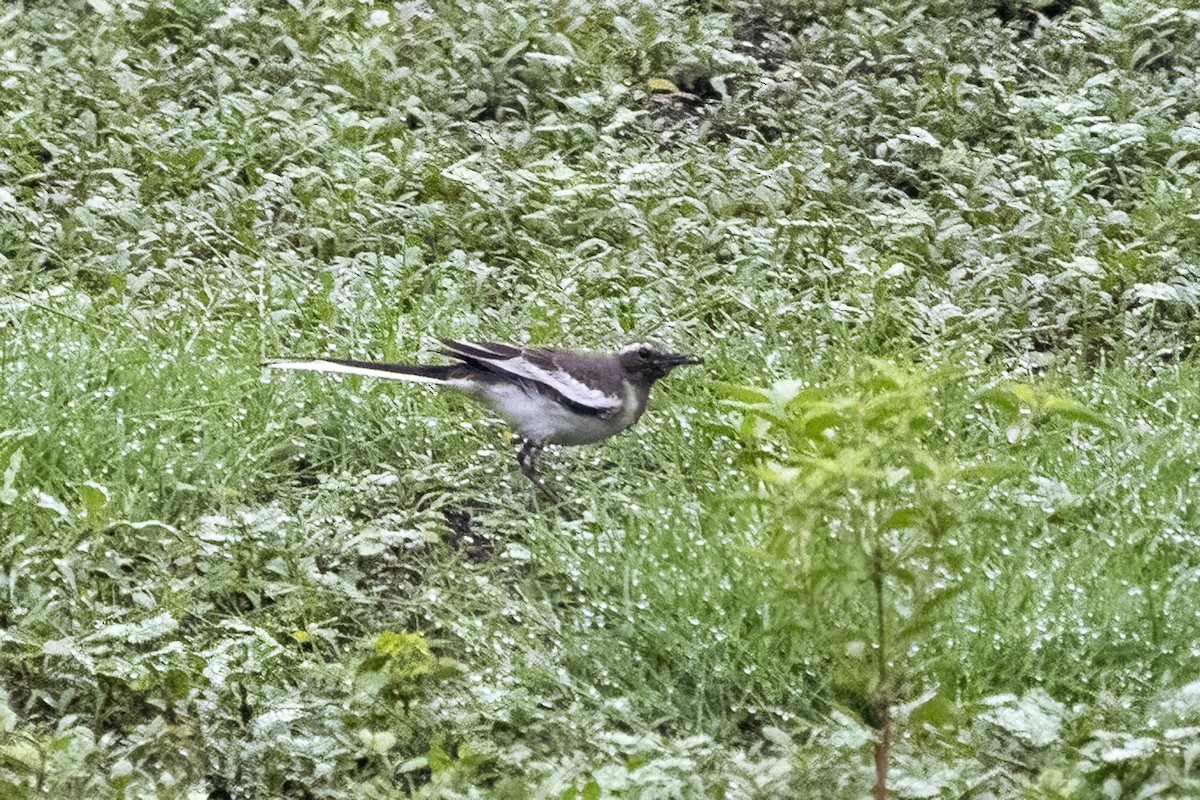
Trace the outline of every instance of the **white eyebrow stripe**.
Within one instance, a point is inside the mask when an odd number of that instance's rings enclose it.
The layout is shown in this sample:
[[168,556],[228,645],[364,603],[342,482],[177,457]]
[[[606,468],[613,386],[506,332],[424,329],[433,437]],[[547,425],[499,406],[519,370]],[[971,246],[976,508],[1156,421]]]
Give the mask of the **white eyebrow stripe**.
[[600,410],[614,411],[621,407],[621,398],[606,393],[580,381],[561,369],[550,372],[539,367],[522,357],[517,357],[493,362],[497,368],[544,384],[576,403]]

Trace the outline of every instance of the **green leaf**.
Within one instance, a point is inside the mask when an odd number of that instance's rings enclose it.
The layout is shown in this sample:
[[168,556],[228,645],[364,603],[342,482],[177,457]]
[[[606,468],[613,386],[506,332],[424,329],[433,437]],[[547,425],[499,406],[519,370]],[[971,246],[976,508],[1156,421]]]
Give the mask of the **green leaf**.
[[1069,399],[1056,396],[1050,396],[1045,399],[1042,408],[1048,415],[1056,416],[1074,422],[1082,423],[1102,430],[1111,431],[1116,427],[1109,418],[1081,404]]
[[1033,408],[1039,405],[1039,390],[1032,386],[1022,383],[1018,383],[1009,385],[1008,390],[1016,399],[1020,404],[1029,408]]
[[92,481],[87,481],[80,487],[79,492],[87,519],[95,520],[101,517],[104,508],[108,501],[108,492],[107,488]]
[[428,765],[432,773],[437,774],[450,768],[453,762],[450,756],[438,744],[432,744],[426,756]]
[[402,763],[397,770],[398,773],[403,774],[423,769],[429,766],[429,760],[425,757],[421,756],[410,759]]
[[179,623],[170,612],[164,612],[152,618],[135,623],[119,623],[108,625],[87,637],[87,641],[100,640],[109,640],[127,642],[134,644],[141,644],[162,638],[175,632],[179,628]]
[[810,439],[816,439],[823,436],[826,431],[839,427],[843,422],[843,417],[837,412],[831,411],[818,414],[809,418],[804,421],[804,434]]
[[18,498],[18,493],[14,487],[16,476],[20,469],[23,459],[23,448],[17,448],[9,457],[8,464],[3,477],[3,483],[0,487],[0,503],[11,505]]
[[819,398],[819,393],[806,387],[806,382],[801,380],[781,380],[773,383],[767,393],[770,400],[783,408],[795,403],[803,404]]
[[593,779],[588,782],[583,788],[581,794],[583,800],[599,800],[602,794],[602,789],[598,782]]
[[[901,394],[903,387],[903,377],[893,366],[871,359],[876,368],[863,382],[863,386],[872,394]],[[880,369],[881,364],[884,368]]]
[[[24,773],[31,776],[39,775],[43,762],[44,755],[35,744],[24,738],[20,738],[0,746],[0,763],[18,774]],[[9,796],[18,797],[33,797],[31,793],[17,793]],[[0,789],[5,786],[0,782]]]
[[721,405],[741,411],[748,416],[755,416],[763,418],[776,423],[782,423],[783,419],[774,408],[771,404],[747,403],[735,400],[723,400],[719,401]]
[[920,528],[926,517],[925,512],[913,507],[905,507],[893,511],[886,519],[884,525],[885,530],[899,530],[907,528]]
[[739,402],[752,405],[769,403],[770,399],[764,391],[746,386],[718,381],[714,383],[716,390],[730,398]]
[[1047,747],[1059,741],[1063,721],[1066,715],[1066,707],[1039,689],[1034,689],[1019,699],[1011,695],[1003,695],[986,698],[981,702],[990,709],[977,715],[982,719],[1013,735],[1027,744],[1037,747]]
[[389,752],[395,745],[397,741],[396,735],[390,731],[374,731],[367,729],[359,730],[359,739],[365,749],[372,753],[381,755]]
[[1020,399],[1010,387],[996,387],[984,391],[975,397],[979,402],[995,409],[1009,416],[1014,416],[1020,413],[1021,405]]
[[791,749],[794,745],[794,741],[790,735],[778,727],[768,725],[763,727],[762,732],[763,737],[780,749],[787,751]]
[[951,728],[957,725],[959,717],[959,709],[953,702],[939,695],[935,694],[911,711],[908,720],[909,725],[917,727],[928,726],[935,728]]
[[854,407],[857,402],[854,398],[844,397],[835,397],[831,399],[826,392],[818,389],[804,387],[800,382],[778,382],[772,393],[772,399],[779,403],[781,407],[790,413],[802,417],[810,416],[830,411],[845,412]]
[[43,643],[42,650],[44,654],[53,656],[70,655],[75,651],[75,645],[73,639],[68,637],[56,640],[49,640]]
[[49,510],[55,513],[62,519],[70,519],[71,515],[69,510],[62,502],[50,495],[38,490],[35,494],[37,507]]
[[19,718],[16,713],[11,708],[4,693],[0,693],[0,732],[8,734],[12,733],[16,728],[19,722]]

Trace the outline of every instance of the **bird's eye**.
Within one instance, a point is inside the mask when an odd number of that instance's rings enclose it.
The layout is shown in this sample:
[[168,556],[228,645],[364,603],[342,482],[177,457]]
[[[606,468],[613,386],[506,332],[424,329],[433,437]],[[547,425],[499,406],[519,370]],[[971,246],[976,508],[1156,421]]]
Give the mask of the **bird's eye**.
[[651,356],[651,350],[647,347],[641,347],[638,351],[638,357],[643,360],[648,360]]

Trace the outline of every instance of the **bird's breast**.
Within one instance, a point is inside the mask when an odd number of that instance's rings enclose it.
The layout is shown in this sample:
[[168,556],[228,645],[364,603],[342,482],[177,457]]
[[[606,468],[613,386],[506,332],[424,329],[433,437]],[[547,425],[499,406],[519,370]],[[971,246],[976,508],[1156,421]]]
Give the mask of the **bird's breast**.
[[623,430],[633,425],[642,415],[646,409],[648,394],[643,392],[639,392],[632,383],[626,382],[624,388],[624,395],[621,409],[617,414],[619,425],[618,430]]
[[477,397],[490,405],[523,437],[544,443],[566,445],[579,445],[599,442],[624,430],[636,422],[645,410],[645,398],[630,385],[625,388],[622,405],[615,413],[606,415],[583,413],[573,410],[534,390],[514,384],[503,383],[487,386]]

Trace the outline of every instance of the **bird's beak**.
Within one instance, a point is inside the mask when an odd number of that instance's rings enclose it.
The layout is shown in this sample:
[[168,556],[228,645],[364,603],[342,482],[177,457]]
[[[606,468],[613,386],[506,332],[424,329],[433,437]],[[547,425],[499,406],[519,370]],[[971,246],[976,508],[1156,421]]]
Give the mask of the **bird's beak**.
[[684,354],[672,354],[669,360],[669,364],[673,367],[685,365],[697,365],[705,363],[703,357]]

